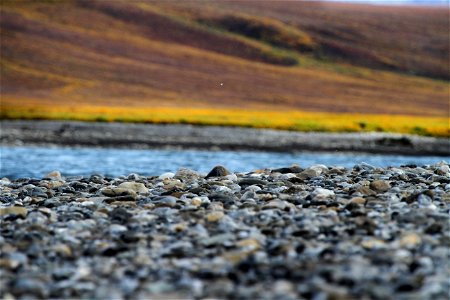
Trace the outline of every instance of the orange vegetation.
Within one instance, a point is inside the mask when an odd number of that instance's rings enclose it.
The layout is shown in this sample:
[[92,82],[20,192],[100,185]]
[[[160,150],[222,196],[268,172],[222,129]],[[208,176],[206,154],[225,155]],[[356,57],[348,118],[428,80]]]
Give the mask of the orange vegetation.
[[372,131],[385,132],[392,132],[442,137],[450,137],[449,118],[443,117],[428,117],[393,115],[342,114],[295,111],[279,111],[231,109],[225,109],[157,107],[143,107],[78,105],[63,104],[56,106],[39,106],[31,100],[19,101],[4,104],[4,109],[0,113],[0,118],[11,119],[35,119],[79,120],[86,121],[152,123],[184,123],[202,125],[240,126],[258,128],[270,128],[286,130],[307,131],[342,132],[368,132]]

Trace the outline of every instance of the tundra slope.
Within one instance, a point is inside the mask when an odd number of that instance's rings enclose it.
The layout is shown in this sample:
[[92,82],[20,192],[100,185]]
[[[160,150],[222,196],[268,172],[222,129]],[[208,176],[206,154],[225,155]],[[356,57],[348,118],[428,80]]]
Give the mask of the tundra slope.
[[2,1],[0,26],[2,35],[1,54],[2,116],[19,107],[24,116],[48,107],[68,112],[83,106],[111,107],[120,106],[153,108],[163,106],[174,107],[235,108],[273,110],[294,110],[409,115],[448,116],[448,12],[445,8],[407,7],[377,7],[366,5],[296,1],[210,1],[206,4],[202,1],[59,1],[54,3],[38,1]]

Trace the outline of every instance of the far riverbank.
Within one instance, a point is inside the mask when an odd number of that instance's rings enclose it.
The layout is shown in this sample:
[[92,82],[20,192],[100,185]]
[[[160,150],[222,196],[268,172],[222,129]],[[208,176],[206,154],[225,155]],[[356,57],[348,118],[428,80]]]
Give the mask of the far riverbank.
[[161,149],[172,148],[187,149],[220,150],[272,151],[281,152],[320,151],[345,151],[387,154],[448,156],[450,151],[450,140],[445,138],[422,137],[411,135],[380,133],[308,133],[263,129],[211,126],[139,124],[90,122],[60,121],[21,121],[1,120],[0,141],[3,145],[52,145],[75,146],[111,147],[137,149]]

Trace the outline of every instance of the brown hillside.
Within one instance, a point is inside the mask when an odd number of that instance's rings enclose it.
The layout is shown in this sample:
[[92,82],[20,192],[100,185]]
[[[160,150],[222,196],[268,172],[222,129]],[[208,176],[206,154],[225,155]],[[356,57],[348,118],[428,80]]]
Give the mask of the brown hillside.
[[[288,1],[270,2],[205,2],[119,1],[10,2],[4,1],[1,8],[1,89],[2,103],[37,103],[41,105],[57,105],[61,103],[142,106],[229,107],[275,109],[298,109],[314,111],[378,113],[446,116],[448,112],[448,82],[431,78],[445,78],[448,74],[445,51],[446,14],[441,9],[425,8],[378,8],[371,10],[368,6],[308,3]],[[229,27],[226,22],[238,9],[249,27],[255,24],[262,35]],[[392,26],[392,36],[382,24],[391,19],[399,20],[397,26]],[[396,72],[376,71],[365,67],[390,69]],[[430,78],[411,76],[400,72],[420,74]],[[206,16],[210,23],[205,25]]]
[[373,68],[385,69],[437,78],[450,79],[449,64],[449,33],[450,11],[444,7],[396,6],[382,6],[314,1],[234,1],[211,1],[207,7],[199,1],[185,2],[184,7],[180,8],[180,3],[175,7],[168,2],[162,2],[157,4],[182,12],[188,10],[191,16],[200,15],[250,14],[262,19],[281,21],[302,30],[311,36],[318,45],[315,52],[317,57],[326,58]]

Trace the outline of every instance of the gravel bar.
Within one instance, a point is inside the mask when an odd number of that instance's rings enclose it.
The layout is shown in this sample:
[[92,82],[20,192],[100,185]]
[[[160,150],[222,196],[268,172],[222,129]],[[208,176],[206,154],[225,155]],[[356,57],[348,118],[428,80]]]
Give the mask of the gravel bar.
[[273,170],[267,169],[243,173],[231,173],[219,165],[206,175],[187,169],[150,177],[133,174],[112,178],[99,175],[84,177],[62,177],[57,170],[40,179],[23,178],[14,180],[0,179],[0,214],[1,226],[0,249],[0,298],[9,299],[232,299],[448,299],[450,284],[449,250],[450,242],[450,170],[448,162],[419,166],[411,165],[382,169],[363,163],[349,169],[316,165],[305,169],[297,165]]
[[448,156],[450,152],[450,139],[383,133],[307,133],[276,130],[212,126],[172,125],[105,123],[71,122],[67,121],[5,121],[1,121],[0,142],[7,145],[36,144],[47,144],[106,147],[147,148],[182,148],[228,150],[254,150],[287,152],[310,151],[348,151],[413,155],[429,155]]

